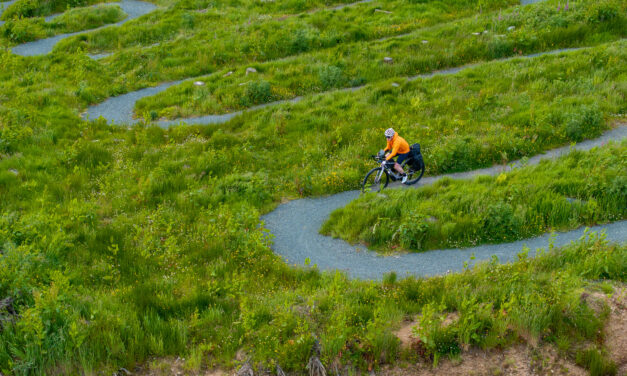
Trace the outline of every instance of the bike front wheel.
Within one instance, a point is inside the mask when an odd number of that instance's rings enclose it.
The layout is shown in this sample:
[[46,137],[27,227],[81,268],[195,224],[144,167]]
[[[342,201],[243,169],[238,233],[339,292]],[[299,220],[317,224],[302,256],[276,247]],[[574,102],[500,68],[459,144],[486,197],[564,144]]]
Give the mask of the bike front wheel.
[[421,179],[424,174],[425,170],[425,166],[424,162],[420,163],[420,169],[414,169],[412,165],[409,163],[409,160],[404,160],[401,166],[407,174],[408,178],[405,184],[408,185],[412,185],[416,183]]
[[369,171],[366,175],[362,183],[362,193],[371,192],[379,192],[387,186],[389,182],[389,177],[386,171],[382,167],[378,167]]

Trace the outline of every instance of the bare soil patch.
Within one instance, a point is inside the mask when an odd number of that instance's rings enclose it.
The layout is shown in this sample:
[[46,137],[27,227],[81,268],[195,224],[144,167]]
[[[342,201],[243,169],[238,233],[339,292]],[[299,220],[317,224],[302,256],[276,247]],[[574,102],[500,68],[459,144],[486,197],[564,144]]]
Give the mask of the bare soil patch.
[[556,351],[550,347],[533,348],[526,345],[517,345],[502,351],[487,351],[476,349],[471,349],[463,353],[461,359],[442,359],[435,369],[429,364],[422,363],[410,365],[404,368],[398,367],[387,367],[381,370],[380,374],[388,376],[399,376],[420,375],[431,376],[435,375],[460,376],[509,375],[513,376],[534,375],[570,375],[579,376],[588,375],[587,371],[578,366],[571,361],[559,357]]

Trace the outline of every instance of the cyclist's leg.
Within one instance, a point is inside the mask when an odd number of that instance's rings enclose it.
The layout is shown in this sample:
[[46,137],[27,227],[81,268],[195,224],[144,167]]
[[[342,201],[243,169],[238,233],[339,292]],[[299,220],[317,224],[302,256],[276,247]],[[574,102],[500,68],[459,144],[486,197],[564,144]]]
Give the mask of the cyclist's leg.
[[401,165],[401,162],[402,164],[404,160],[408,159],[410,153],[406,153],[404,154],[399,154],[397,158],[397,160],[394,166],[395,170],[401,174],[404,174],[404,171]]

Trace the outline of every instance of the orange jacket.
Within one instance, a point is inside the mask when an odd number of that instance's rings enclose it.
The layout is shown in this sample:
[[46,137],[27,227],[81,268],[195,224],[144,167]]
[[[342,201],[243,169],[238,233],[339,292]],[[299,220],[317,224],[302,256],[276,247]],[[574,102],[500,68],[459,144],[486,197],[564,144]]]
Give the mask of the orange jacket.
[[388,140],[386,148],[383,150],[386,151],[391,150],[391,152],[386,158],[387,161],[394,157],[398,154],[404,154],[410,152],[410,147],[406,140],[399,136],[397,131],[392,138],[393,139]]

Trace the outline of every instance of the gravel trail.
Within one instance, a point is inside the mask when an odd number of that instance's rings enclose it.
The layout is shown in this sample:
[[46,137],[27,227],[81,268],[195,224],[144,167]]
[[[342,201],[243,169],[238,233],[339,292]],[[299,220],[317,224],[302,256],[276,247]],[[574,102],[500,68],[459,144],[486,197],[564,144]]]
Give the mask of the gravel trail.
[[[89,119],[96,119],[101,116],[113,124],[134,124],[140,120],[132,118],[135,104],[140,99],[158,94],[170,87],[186,81],[196,80],[197,78],[188,79],[165,83],[155,87],[142,89],[115,97],[110,98],[99,104],[91,106],[87,109],[86,114]],[[304,96],[299,96],[294,98],[267,103],[251,107],[247,109],[230,113],[171,120],[160,120],[153,122],[164,129],[174,125],[183,124],[219,124],[224,123],[243,113],[285,103],[296,103],[302,100]],[[407,79],[411,81],[418,79],[427,79],[436,76],[454,74],[464,70],[473,68],[486,63],[499,62],[515,59],[533,58],[548,55],[571,52],[589,48],[588,46],[579,48],[566,48],[520,56],[516,56],[487,62],[480,62],[409,77]],[[366,85],[336,90],[337,91],[354,91],[365,87]],[[310,95],[317,95],[325,93],[316,93]]]
[[[280,205],[272,212],[261,217],[265,227],[274,236],[272,249],[289,264],[305,265],[307,260],[312,265],[317,265],[320,270],[339,270],[344,271],[353,278],[369,279],[380,279],[387,273],[394,271],[401,277],[408,275],[420,276],[429,276],[461,271],[466,260],[470,266],[479,261],[489,260],[494,254],[500,262],[514,261],[524,245],[533,250],[548,247],[550,234],[504,244],[486,245],[462,249],[452,249],[384,256],[359,245],[351,245],[343,240],[324,236],[318,233],[319,229],[332,212],[359,197],[359,191],[349,191],[326,197],[299,199]],[[605,133],[599,138],[582,142],[573,146],[565,146],[531,158],[525,164],[534,165],[545,159],[552,159],[568,153],[571,149],[586,150],[602,145],[611,140],[621,140],[627,138],[627,128],[624,124]],[[497,166],[461,173],[456,173],[424,178],[414,186],[393,185],[392,189],[402,187],[409,189],[431,184],[444,177],[455,179],[465,179],[480,175],[495,175],[520,165],[519,161],[507,166]],[[605,231],[608,240],[621,243],[627,241],[627,220],[593,227],[593,231]],[[584,233],[584,227],[572,231],[555,233],[554,246],[562,246],[580,238]],[[470,260],[471,254],[475,254],[475,261]]]
[[57,35],[53,37],[39,40],[23,44],[16,46],[11,49],[14,54],[25,56],[33,56],[44,55],[51,52],[55,45],[60,41],[69,37],[87,32],[95,31],[104,28],[114,26],[118,26],[151,12],[157,8],[154,4],[142,1],[134,0],[123,0],[118,3],[109,3],[105,4],[119,5],[120,7],[127,15],[125,19],[116,23],[102,26],[94,29],[64,34]]
[[[11,1],[0,2],[0,17],[8,7],[17,1],[18,0],[9,0]],[[6,22],[1,20],[0,21],[0,26],[4,24]]]

